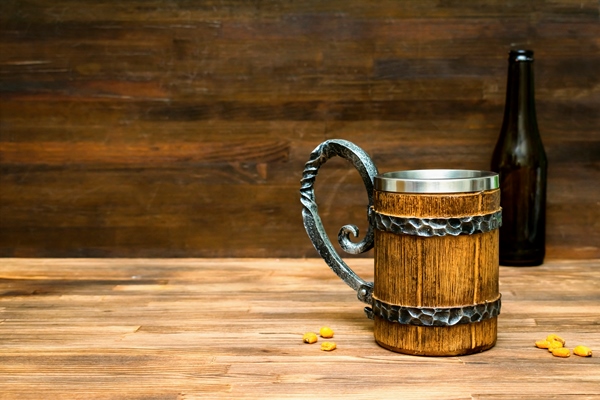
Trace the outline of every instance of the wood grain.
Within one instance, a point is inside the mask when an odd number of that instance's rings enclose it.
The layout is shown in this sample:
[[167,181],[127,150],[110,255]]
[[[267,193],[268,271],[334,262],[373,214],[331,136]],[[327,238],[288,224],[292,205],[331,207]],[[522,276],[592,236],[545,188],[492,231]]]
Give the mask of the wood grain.
[[[470,235],[422,237],[411,235],[402,235],[376,230],[375,235],[374,266],[375,270],[373,298],[388,304],[415,307],[456,307],[495,301],[499,297],[498,278],[498,264],[499,230]],[[497,333],[497,322],[494,318],[477,323],[443,327],[425,327],[392,323],[376,316],[374,329],[376,341],[385,347],[407,354],[432,355],[460,355],[487,350],[495,344]],[[460,218],[497,212],[500,208],[500,191],[497,189],[472,193],[428,194],[395,193],[375,190],[373,208],[377,212],[389,215],[416,218]]]
[[[355,142],[370,154],[381,171],[422,168],[486,169],[501,125],[506,79],[506,55],[511,47],[529,47],[536,52],[536,89],[539,126],[549,159],[547,258],[600,258],[599,198],[600,164],[600,94],[599,8],[596,0],[439,2],[432,0],[403,2],[354,0],[249,2],[243,1],[89,0],[84,7],[76,0],[2,0],[0,8],[0,257],[299,257],[316,255],[303,229],[300,216],[299,179],[310,152],[324,139],[341,138]],[[335,237],[341,225],[365,222],[366,199],[360,178],[345,163],[330,161],[317,180],[322,220]]]
[[[373,322],[366,319],[353,291],[337,278],[320,259],[3,259],[0,263],[0,399],[39,399],[41,394],[54,399],[92,398],[105,399],[317,398],[397,399],[400,392],[404,398],[477,399],[542,398],[600,398],[600,261],[550,261],[540,268],[500,268],[500,288],[503,295],[503,308],[498,320],[498,342],[487,352],[459,357],[420,357],[393,353],[378,346],[373,339]],[[594,351],[594,357],[559,359],[533,346],[533,342],[553,332],[565,338],[569,347],[584,343]],[[304,332],[317,330],[325,324],[333,328],[338,348],[330,354],[319,350],[318,344],[306,345],[301,339]],[[360,259],[350,264],[365,280],[373,280],[373,261]]]

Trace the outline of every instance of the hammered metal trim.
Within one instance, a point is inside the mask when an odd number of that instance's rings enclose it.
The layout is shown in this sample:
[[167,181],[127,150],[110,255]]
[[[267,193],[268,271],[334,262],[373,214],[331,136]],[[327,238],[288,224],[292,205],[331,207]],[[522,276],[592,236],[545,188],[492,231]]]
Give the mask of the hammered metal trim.
[[373,308],[366,307],[365,312],[371,320],[375,316],[380,317],[390,322],[398,323],[406,325],[427,326],[436,326],[443,327],[480,322],[498,316],[501,308],[501,294],[496,300],[483,302],[478,304],[456,307],[416,307],[402,306],[389,304],[377,299],[373,298]]
[[415,235],[424,237],[469,235],[488,232],[499,228],[502,224],[502,210],[482,215],[471,216],[459,218],[420,218],[391,216],[377,212],[371,206],[370,211],[370,217],[375,228],[379,230],[397,234]]

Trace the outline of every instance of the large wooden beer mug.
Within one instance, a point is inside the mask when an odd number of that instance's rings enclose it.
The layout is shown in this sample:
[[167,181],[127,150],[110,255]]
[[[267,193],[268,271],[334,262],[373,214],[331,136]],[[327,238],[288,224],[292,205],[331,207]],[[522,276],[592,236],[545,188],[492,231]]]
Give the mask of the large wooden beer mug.
[[[484,351],[494,346],[497,335],[497,317],[500,311],[500,296],[498,284],[499,258],[499,228],[501,224],[501,212],[498,174],[492,172],[464,170],[426,170],[402,171],[380,174],[368,155],[356,145],[344,140],[327,140],[313,151],[304,171],[301,190],[304,225],[316,249],[333,271],[357,292],[358,299],[370,306],[364,309],[368,317],[374,320],[374,336],[377,343],[390,350],[407,354],[437,356],[463,355]],[[358,229],[353,224],[341,228],[338,239],[343,250],[356,255],[374,247],[374,283],[364,281],[349,268],[334,249],[323,228],[316,205],[313,186],[319,167],[334,155],[349,160],[357,168],[367,189],[369,201],[368,211],[369,227],[366,236],[358,243],[350,241],[350,234],[357,237]]]

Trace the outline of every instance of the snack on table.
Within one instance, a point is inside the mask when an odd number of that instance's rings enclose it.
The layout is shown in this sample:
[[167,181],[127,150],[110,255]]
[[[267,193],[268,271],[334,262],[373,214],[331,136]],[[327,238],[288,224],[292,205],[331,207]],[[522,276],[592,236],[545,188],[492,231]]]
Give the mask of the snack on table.
[[320,329],[320,336],[324,338],[332,338],[334,335],[334,333],[332,329],[326,326]]
[[561,348],[564,347],[562,342],[561,342],[557,340],[554,340],[550,342],[547,348],[549,352],[551,352],[555,349]]
[[[555,334],[549,334],[545,340],[541,340],[535,341],[535,345],[537,348],[546,349],[550,352],[555,356],[565,358],[570,357],[570,349],[563,347],[567,343],[564,339],[559,336]],[[581,357],[592,357],[592,351],[589,347],[581,345],[577,345],[573,350],[573,354],[577,355]]]
[[553,356],[557,357],[566,358],[570,357],[571,352],[570,351],[568,348],[560,347],[559,348],[555,348],[551,351]]
[[336,344],[333,342],[323,342],[321,345],[321,350],[326,351],[331,351],[336,349]]
[[579,345],[574,348],[573,353],[579,356],[584,357],[591,357],[592,355],[592,350],[585,346]]
[[316,334],[312,332],[308,332],[303,335],[303,342],[311,344],[317,342],[318,338]]
[[549,334],[546,339],[548,342],[557,341],[561,342],[562,346],[565,346],[566,342],[564,339],[559,336],[555,334]]

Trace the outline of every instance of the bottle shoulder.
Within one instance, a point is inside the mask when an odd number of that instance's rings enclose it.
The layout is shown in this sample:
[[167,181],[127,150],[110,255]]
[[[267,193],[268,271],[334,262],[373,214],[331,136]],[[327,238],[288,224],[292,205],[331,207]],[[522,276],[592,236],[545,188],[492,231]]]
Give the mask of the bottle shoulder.
[[492,161],[492,167],[499,167],[503,165],[526,166],[540,166],[545,167],[547,164],[547,156],[542,142],[538,132],[531,134],[524,133],[516,134],[512,132],[503,131],[499,137],[493,152]]

